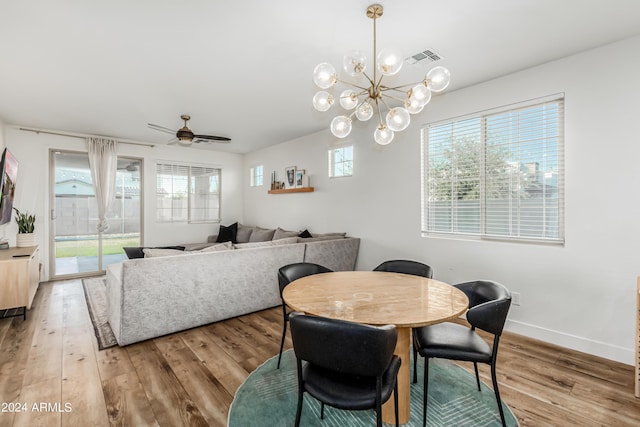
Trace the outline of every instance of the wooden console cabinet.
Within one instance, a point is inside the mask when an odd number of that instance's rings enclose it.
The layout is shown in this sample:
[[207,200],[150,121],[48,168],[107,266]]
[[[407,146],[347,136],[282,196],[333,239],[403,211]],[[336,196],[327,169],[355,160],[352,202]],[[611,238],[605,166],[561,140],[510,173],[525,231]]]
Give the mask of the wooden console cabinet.
[[39,249],[37,245],[32,247],[12,248],[4,250],[0,250],[0,310],[22,307],[31,308],[32,302],[38,287],[40,278],[39,257]]

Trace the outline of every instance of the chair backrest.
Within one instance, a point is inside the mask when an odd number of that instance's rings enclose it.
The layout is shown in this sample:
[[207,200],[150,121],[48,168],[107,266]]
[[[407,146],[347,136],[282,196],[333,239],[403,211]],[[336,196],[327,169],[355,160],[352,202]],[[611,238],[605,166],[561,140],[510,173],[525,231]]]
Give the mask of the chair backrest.
[[499,283],[493,281],[481,280],[453,285],[466,294],[469,300],[469,309],[466,316],[470,324],[475,327],[498,336],[500,336],[504,327],[511,302],[511,293],[506,287]]
[[281,267],[278,272],[278,278],[280,294],[282,297],[282,293],[285,287],[292,282],[297,279],[311,275],[322,273],[332,272],[332,270],[318,264],[301,262],[302,263],[294,263]]
[[388,367],[392,359],[397,339],[397,331],[394,325],[374,326],[315,316],[309,316],[299,312],[293,312],[290,316],[291,331],[294,350],[297,358],[332,371],[348,374],[373,377],[381,375]]
[[429,278],[433,278],[433,271],[430,266],[416,261],[408,260],[389,260],[382,263],[373,270],[376,271],[382,271],[409,274]]

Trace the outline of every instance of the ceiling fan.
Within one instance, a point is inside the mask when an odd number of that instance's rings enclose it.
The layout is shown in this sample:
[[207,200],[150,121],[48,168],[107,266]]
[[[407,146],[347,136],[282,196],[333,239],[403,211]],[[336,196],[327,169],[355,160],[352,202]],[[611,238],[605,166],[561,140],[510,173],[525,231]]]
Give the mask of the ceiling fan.
[[198,135],[193,133],[187,126],[187,122],[192,118],[188,115],[181,115],[181,118],[184,122],[184,126],[176,131],[165,127],[149,123],[148,124],[148,128],[175,135],[175,138],[169,141],[168,146],[177,142],[183,145],[190,145],[193,143],[210,143],[214,142],[223,143],[227,143],[232,140],[228,137],[208,135]]

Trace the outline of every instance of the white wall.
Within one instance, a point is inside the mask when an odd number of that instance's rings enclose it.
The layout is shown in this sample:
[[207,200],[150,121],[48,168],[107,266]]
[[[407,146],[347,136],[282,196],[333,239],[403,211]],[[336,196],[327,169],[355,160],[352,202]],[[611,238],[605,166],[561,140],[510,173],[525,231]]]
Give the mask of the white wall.
[[[635,122],[640,115],[638,76],[640,65],[636,55],[640,48],[640,36],[437,97],[429,106],[389,147],[376,148],[370,129],[354,129],[350,138],[356,148],[353,178],[327,179],[327,150],[333,139],[324,131],[246,155],[243,172],[247,178],[250,166],[264,163],[267,182],[271,171],[276,170],[281,179],[286,166],[296,165],[311,174],[311,183],[317,190],[313,193],[266,195],[267,187],[250,188],[245,178],[244,218],[247,224],[294,229],[308,228],[313,232],[343,231],[362,238],[357,269],[371,269],[387,258],[408,258],[426,262],[435,268],[435,278],[451,283],[483,278],[497,280],[522,296],[522,306],[512,306],[507,329],[523,334],[632,365],[635,312],[635,283],[640,271],[638,260],[640,240],[639,201],[640,175],[636,172],[640,151],[640,143]],[[426,238],[420,237],[420,126],[427,121],[436,121],[561,92],[565,92],[566,174],[566,244],[562,247],[539,245]],[[329,114],[323,121],[329,126]]]
[[[241,155],[174,146],[157,146],[153,148],[119,143],[118,154],[143,159],[144,204],[143,237],[145,245],[156,245],[205,242],[208,235],[217,234],[219,224],[155,223],[155,161],[160,160],[172,160],[198,164],[207,164],[222,168],[222,183],[223,189],[221,205],[222,224],[242,219],[242,177],[241,173],[243,159]],[[19,164],[14,205],[22,211],[26,210],[36,215],[36,237],[42,253],[44,268],[44,280],[48,280],[50,247],[47,240],[49,233],[49,153],[52,149],[88,152],[84,139],[23,131],[13,126],[5,126],[5,140],[7,146],[18,160]],[[16,224],[14,220],[4,229],[11,246],[15,245]]]

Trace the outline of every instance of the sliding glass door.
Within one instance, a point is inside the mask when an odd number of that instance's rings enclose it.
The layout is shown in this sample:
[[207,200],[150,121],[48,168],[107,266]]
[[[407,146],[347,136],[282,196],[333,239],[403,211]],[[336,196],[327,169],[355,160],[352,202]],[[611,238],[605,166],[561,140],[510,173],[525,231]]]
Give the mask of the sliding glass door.
[[142,163],[140,159],[119,157],[116,181],[116,199],[112,204],[108,213],[109,229],[102,233],[97,232],[98,213],[87,153],[51,151],[51,225],[50,230],[51,278],[86,276],[102,273],[109,264],[118,262],[126,258],[122,248],[128,246],[140,246],[141,238],[142,190],[141,173]]

